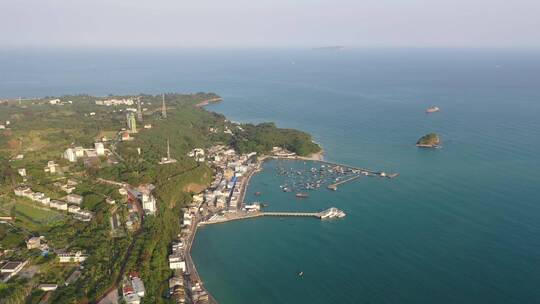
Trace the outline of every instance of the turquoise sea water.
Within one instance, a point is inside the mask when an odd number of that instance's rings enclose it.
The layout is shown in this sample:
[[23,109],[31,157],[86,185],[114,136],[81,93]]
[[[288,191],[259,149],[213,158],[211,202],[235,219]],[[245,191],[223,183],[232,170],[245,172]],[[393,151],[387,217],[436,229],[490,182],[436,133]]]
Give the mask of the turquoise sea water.
[[[238,121],[276,121],[280,126],[298,128],[311,133],[324,146],[328,160],[401,174],[394,180],[363,178],[340,187],[336,193],[322,189],[303,201],[279,190],[280,178],[274,169],[278,162],[267,162],[264,171],[252,178],[248,199],[268,202],[271,210],[320,210],[333,205],[347,212],[346,219],[323,221],[307,218],[262,218],[206,227],[200,230],[194,246],[194,259],[207,287],[221,303],[540,303],[540,199],[537,193],[540,183],[540,51],[472,50],[345,50],[340,52],[305,50],[237,50],[211,51],[172,51],[0,52],[0,96],[36,96],[86,92],[94,94],[176,91],[215,91],[224,97],[224,102],[208,108]],[[420,136],[433,131],[442,135],[443,149],[418,150],[413,144]],[[436,104],[442,109],[440,113],[425,116],[424,108]],[[263,193],[259,199],[251,196],[256,190]],[[302,161],[289,166],[304,166]]]

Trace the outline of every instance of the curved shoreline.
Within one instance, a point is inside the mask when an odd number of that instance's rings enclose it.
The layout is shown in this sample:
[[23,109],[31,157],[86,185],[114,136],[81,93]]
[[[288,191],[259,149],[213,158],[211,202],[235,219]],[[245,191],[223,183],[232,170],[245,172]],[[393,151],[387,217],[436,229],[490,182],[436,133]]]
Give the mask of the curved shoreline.
[[[207,292],[209,299],[209,303],[214,304],[218,304],[218,301],[206,287],[198,272],[192,256],[192,249],[199,226],[203,223],[197,219],[194,223],[194,227],[191,233],[188,237],[188,242],[186,248],[186,265],[191,276],[193,276],[192,282],[200,282],[201,286]],[[279,157],[265,155],[258,158],[256,167],[247,173],[244,182],[239,186],[241,187],[239,200],[240,204],[244,204],[244,200],[249,187],[251,178],[257,173],[262,171],[262,167],[265,162],[271,159],[281,158]],[[285,159],[298,160],[312,160],[317,161],[322,159],[323,150],[322,150],[307,157],[301,157],[287,158]],[[260,214],[254,214],[253,216],[249,216],[249,218],[255,218],[260,216]],[[225,223],[231,221],[230,219],[222,222]],[[242,219],[247,217],[240,217],[237,219]]]
[[[359,168],[347,165],[329,162],[324,160],[324,150],[322,149],[318,152],[305,157],[297,156],[287,156],[265,155],[258,157],[257,160],[256,166],[245,174],[245,178],[240,185],[239,207],[245,205],[244,200],[250,184],[251,178],[257,173],[263,171],[263,165],[266,161],[274,159],[280,159],[304,161],[313,161],[331,165],[341,166],[360,171],[363,175],[376,176],[392,179],[398,175],[398,173],[387,174],[384,172],[379,172],[363,168]],[[239,208],[236,212],[225,218],[214,222],[197,220],[195,223],[195,228],[189,238],[187,254],[186,255],[188,260],[189,268],[193,270],[194,279],[202,284],[201,285],[209,295],[210,303],[217,303],[217,301],[211,294],[208,289],[204,286],[203,281],[200,277],[197,271],[191,255],[192,244],[195,238],[199,225],[203,225],[223,223],[243,219],[250,219],[259,217],[265,215],[263,212],[257,211],[256,212],[242,211]],[[359,175],[343,181],[335,185],[351,181],[356,179],[361,176]],[[198,206],[200,207],[203,203]]]

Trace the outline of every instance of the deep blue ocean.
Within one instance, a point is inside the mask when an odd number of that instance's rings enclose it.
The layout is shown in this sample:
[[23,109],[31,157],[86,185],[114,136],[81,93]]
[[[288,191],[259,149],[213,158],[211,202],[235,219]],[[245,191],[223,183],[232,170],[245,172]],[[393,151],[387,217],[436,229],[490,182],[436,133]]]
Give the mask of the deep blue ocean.
[[[74,93],[105,94],[213,91],[224,97],[224,102],[208,107],[236,121],[250,122],[275,121],[278,126],[296,128],[309,132],[325,148],[327,160],[401,174],[395,179],[363,178],[342,186],[335,192],[320,190],[301,201],[281,191],[276,161],[265,163],[265,170],[252,179],[247,199],[268,201],[270,210],[318,210],[335,205],[348,214],[344,219],[328,221],[305,218],[262,218],[205,227],[199,231],[194,248],[194,259],[206,285],[221,304],[261,303],[540,303],[540,178],[540,50],[438,49],[382,49],[329,51],[317,50],[254,49],[250,50],[106,50],[16,50],[0,51],[0,97],[60,95]],[[414,145],[417,139],[428,132],[437,132],[442,136],[443,148],[435,150],[418,149]],[[432,105],[440,106],[442,112],[426,115],[424,109]],[[284,166],[311,166],[302,162],[291,162]],[[253,197],[254,191],[262,191],[261,197]]]

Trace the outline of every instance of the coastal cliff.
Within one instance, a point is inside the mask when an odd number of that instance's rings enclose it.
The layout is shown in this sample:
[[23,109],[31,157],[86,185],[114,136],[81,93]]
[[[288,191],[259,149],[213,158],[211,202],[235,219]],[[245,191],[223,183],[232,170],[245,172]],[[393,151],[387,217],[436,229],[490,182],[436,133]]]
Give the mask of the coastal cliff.
[[418,147],[427,148],[435,148],[440,146],[440,137],[435,133],[430,133],[426,135],[425,135],[419,139],[416,143],[417,148]]

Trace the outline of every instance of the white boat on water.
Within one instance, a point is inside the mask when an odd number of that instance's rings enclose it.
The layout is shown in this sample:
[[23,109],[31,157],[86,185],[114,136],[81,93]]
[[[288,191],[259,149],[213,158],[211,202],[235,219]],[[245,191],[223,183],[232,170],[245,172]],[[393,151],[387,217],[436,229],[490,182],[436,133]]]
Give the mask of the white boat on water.
[[428,113],[432,113],[439,112],[440,110],[440,108],[436,106],[432,106],[432,107],[427,108],[425,112]]
[[342,218],[346,216],[346,214],[345,212],[334,207],[333,207],[324,211],[320,214],[320,218],[323,219]]

